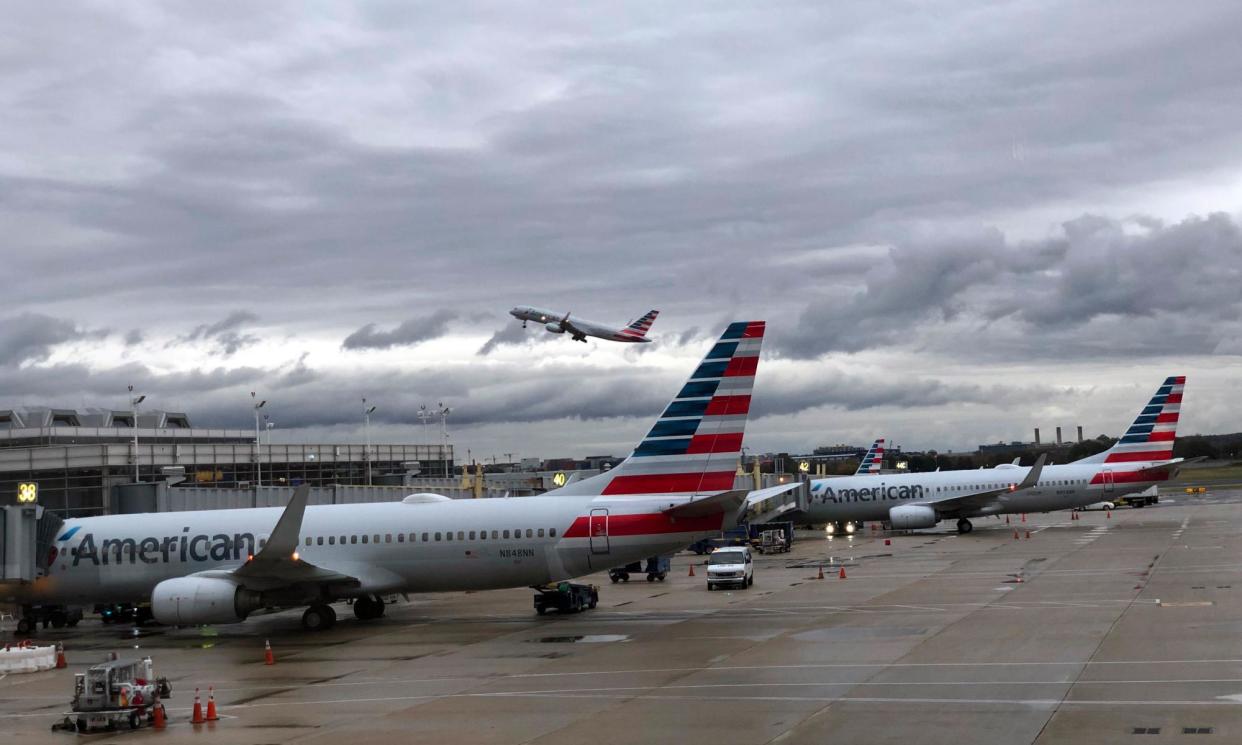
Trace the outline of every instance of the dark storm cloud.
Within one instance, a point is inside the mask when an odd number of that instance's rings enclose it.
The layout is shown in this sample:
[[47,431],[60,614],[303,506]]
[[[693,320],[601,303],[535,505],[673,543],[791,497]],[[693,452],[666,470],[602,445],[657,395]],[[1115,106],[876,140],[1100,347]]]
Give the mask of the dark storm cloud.
[[258,316],[250,311],[238,310],[230,313],[219,321],[209,324],[200,324],[187,334],[176,338],[169,345],[208,342],[219,352],[225,356],[230,356],[242,348],[258,342],[259,338],[255,335],[243,333],[241,328],[258,320]]
[[[1138,355],[1160,350],[1212,354],[1224,330],[1235,329],[1242,314],[1242,298],[1236,290],[1242,280],[1242,231],[1232,217],[1219,213],[1203,218],[1191,217],[1170,226],[1151,219],[1120,221],[1088,215],[1066,223],[1060,236],[1034,242],[1009,242],[998,230],[901,243],[869,271],[856,293],[813,296],[793,331],[778,337],[780,351],[795,357],[813,357],[833,351],[852,352],[889,345],[911,345],[973,357],[987,353],[992,342],[1009,355],[1026,339],[1028,357],[1043,356],[1037,346],[1055,345],[1054,353],[1064,358],[1105,355]],[[971,344],[961,344],[960,333],[970,330]],[[941,328],[957,325],[952,333],[941,334]]]
[[88,333],[80,330],[74,322],[37,313],[24,313],[16,316],[0,319],[0,365],[13,365],[29,360],[41,360],[46,358],[54,346],[65,342],[86,338]]
[[[48,314],[39,334],[0,338],[0,361],[42,360],[70,332],[63,317],[131,331],[124,343],[176,339],[228,355],[256,342],[240,307],[260,310],[266,336],[376,350],[369,362],[426,338],[419,320],[457,312],[453,332],[478,334],[454,359],[392,377],[343,355],[331,372],[310,358],[177,377],[141,368],[114,368],[110,359],[24,374],[14,396],[110,395],[132,380],[224,422],[256,387],[287,388],[305,420],[353,421],[358,395],[388,399],[380,411],[405,411],[443,396],[479,422],[563,416],[576,396],[589,416],[626,416],[627,401],[606,401],[600,372],[557,368],[531,383],[528,369],[495,362],[505,345],[543,343],[548,335],[485,319],[517,303],[544,304],[608,323],[660,306],[656,343],[627,354],[629,362],[716,336],[722,320],[766,318],[773,353],[805,359],[843,352],[918,351],[971,364],[979,387],[910,381],[904,389],[844,379],[858,394],[773,389],[771,411],[862,406],[869,400],[954,401],[998,392],[983,380],[1009,373],[1004,364],[1155,354],[1239,353],[1236,224],[1225,216],[1183,219],[1187,214],[1234,208],[1242,145],[1242,59],[1235,39],[1242,12],[1236,4],[960,4],[790,3],[769,7],[635,2],[564,7],[387,4],[272,4],[86,5],[66,15],[37,4],[15,4],[0,49],[1,212],[7,273],[32,279],[8,287],[9,306]],[[1076,216],[1157,213],[1165,222]],[[1030,241],[1065,219],[1055,237]]]
[[376,324],[370,323],[355,331],[343,340],[342,347],[346,349],[386,349],[396,346],[412,345],[440,337],[447,333],[449,324],[458,318],[459,314],[452,311],[442,310],[425,317],[406,320],[391,330],[385,331],[377,330]]
[[532,341],[532,334],[519,323],[506,323],[489,338],[476,353],[481,356],[487,356],[500,347],[506,345],[521,345]]

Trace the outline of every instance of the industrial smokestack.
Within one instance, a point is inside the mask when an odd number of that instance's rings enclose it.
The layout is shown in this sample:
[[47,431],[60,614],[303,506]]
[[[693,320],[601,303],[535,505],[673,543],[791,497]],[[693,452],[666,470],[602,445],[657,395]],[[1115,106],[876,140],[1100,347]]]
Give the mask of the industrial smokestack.
[[1034,441],[1036,445],[1040,445],[1040,431],[1037,426],[1034,430]]
[[1080,424],[1077,427],[1077,441],[1082,443],[1083,439],[1083,428]]
[[1056,441],[1057,445],[1062,444],[1062,429],[1059,425],[1056,428]]

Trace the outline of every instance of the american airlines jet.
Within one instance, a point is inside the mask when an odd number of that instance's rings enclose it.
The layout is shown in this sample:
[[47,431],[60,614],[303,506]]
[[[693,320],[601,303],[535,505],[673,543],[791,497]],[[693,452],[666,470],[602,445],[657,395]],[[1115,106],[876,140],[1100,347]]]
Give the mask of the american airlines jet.
[[888,475],[866,475],[813,481],[806,516],[810,522],[827,522],[829,532],[852,532],[861,521],[889,521],[894,529],[931,528],[944,519],[956,519],[959,533],[969,533],[974,528],[970,518],[1014,513],[1043,512],[1079,507],[1109,499],[1113,496],[1140,491],[1173,478],[1185,460],[1171,455],[1186,377],[1168,377],[1120,440],[1107,451],[1068,464],[1044,466],[1045,458],[1042,454],[1031,468],[1008,464],[986,469]]
[[[24,604],[83,604],[151,600],[154,617],[162,623],[185,625],[239,622],[258,610],[307,606],[302,622],[307,629],[325,629],[336,623],[332,602],[352,598],[355,616],[364,620],[383,615],[386,594],[524,587],[568,579],[680,549],[731,524],[748,494],[733,487],[765,326],[763,322],[731,323],[631,455],[614,469],[540,497],[455,500],[436,494],[415,494],[398,503],[307,506],[308,487],[298,487],[286,508],[243,509],[89,517],[66,520],[60,527],[40,525],[40,534],[56,538],[42,549],[44,575],[8,600]],[[755,493],[786,491],[787,485]]]
[[569,333],[573,340],[585,342],[587,336],[613,341],[636,343],[648,343],[653,341],[645,336],[659,314],[659,310],[652,310],[624,327],[616,327],[578,318],[572,318],[570,313],[561,313],[528,306],[518,306],[510,310],[511,315],[523,321],[523,328],[526,328],[528,320],[543,324],[548,332],[559,334]]

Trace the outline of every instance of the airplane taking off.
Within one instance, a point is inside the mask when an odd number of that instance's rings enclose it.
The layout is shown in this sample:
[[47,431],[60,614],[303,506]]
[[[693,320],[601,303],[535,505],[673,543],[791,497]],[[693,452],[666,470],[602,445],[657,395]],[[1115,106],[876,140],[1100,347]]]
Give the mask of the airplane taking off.
[[571,313],[561,313],[528,306],[517,306],[509,311],[511,315],[521,320],[525,329],[528,321],[544,324],[547,331],[558,334],[568,333],[574,341],[586,342],[586,337],[590,336],[611,341],[638,343],[648,343],[652,341],[646,335],[660,311],[652,310],[624,327],[616,327],[578,318],[571,319]]
[[867,453],[860,462],[855,475],[878,475],[882,469],[883,463],[885,438],[878,438],[873,444]]
[[829,532],[852,532],[860,521],[889,521],[895,530],[931,528],[943,519],[957,518],[958,533],[969,533],[973,528],[970,518],[1005,514],[1054,511],[1084,506],[1145,489],[1174,477],[1185,459],[1173,459],[1172,451],[1185,381],[1185,376],[1168,377],[1120,440],[1104,452],[1064,465],[1043,466],[1046,456],[1042,454],[1031,468],[1007,464],[988,469],[882,475],[865,475],[812,481],[806,516],[810,522],[827,522]]
[[[298,487],[286,508],[237,509],[86,517],[39,525],[39,533],[55,540],[39,549],[44,574],[8,599],[26,605],[22,621],[29,630],[30,604],[81,604],[151,600],[153,615],[161,623],[183,625],[239,622],[258,610],[308,606],[301,622],[309,630],[329,628],[337,621],[330,602],[353,598],[354,614],[362,621],[384,615],[383,594],[475,590],[537,586],[679,550],[732,524],[748,493],[732,489],[765,328],[763,322],[732,322],[632,454],[615,468],[544,496],[508,499],[453,500],[437,494],[415,494],[398,503],[307,506],[308,487]],[[761,495],[789,489],[783,486],[753,493]]]

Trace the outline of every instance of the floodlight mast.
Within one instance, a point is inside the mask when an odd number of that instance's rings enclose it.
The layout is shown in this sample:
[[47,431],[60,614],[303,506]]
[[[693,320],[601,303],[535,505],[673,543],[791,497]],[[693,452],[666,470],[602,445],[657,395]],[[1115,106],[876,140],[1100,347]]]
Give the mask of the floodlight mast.
[[378,408],[374,404],[368,407],[366,397],[362,397],[363,412],[364,418],[365,446],[366,472],[366,481],[368,486],[372,486],[372,468],[371,445],[369,430],[369,423],[370,415]]
[[[260,400],[253,404],[255,427],[255,451],[256,473],[256,496],[261,485],[261,455],[260,428],[259,424],[260,410],[268,402],[265,400]],[[256,392],[252,391],[250,394],[253,402],[257,399]]]
[[130,394],[131,410],[131,422],[133,429],[133,442],[134,482],[138,484],[140,479],[139,468],[138,439],[138,405],[145,400],[145,395],[133,396],[134,385],[129,385],[128,390]]

